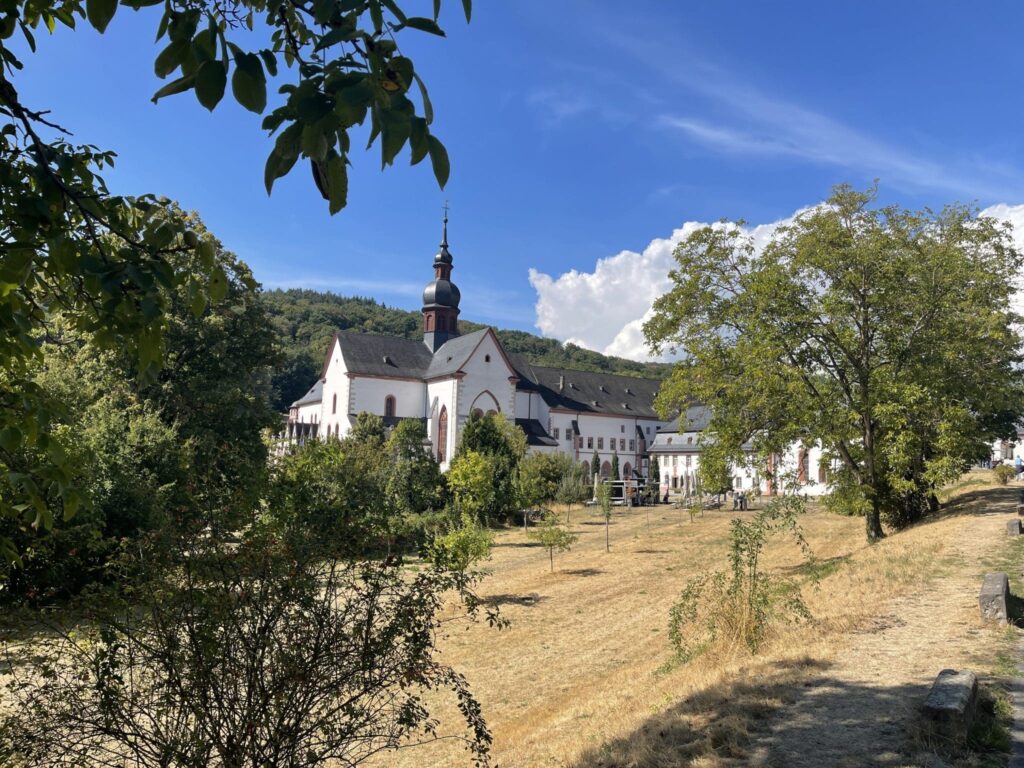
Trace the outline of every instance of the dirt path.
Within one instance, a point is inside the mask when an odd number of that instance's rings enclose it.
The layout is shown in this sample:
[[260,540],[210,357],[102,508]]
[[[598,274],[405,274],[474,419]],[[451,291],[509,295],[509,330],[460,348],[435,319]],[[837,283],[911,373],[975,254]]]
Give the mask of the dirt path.
[[908,754],[907,727],[938,672],[945,667],[984,669],[991,664],[991,630],[980,626],[977,614],[977,594],[987,559],[1005,542],[1005,522],[1013,517],[1017,489],[980,492],[960,506],[964,513],[947,530],[951,540],[938,575],[927,584],[889,602],[869,625],[835,648],[823,670],[803,683],[805,692],[780,711],[767,736],[758,740],[750,752],[752,766],[801,768],[920,765],[921,758]]

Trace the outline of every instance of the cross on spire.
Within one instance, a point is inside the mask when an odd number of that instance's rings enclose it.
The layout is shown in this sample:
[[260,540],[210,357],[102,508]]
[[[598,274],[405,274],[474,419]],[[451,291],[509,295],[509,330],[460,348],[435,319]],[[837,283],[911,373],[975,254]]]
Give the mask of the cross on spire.
[[447,229],[448,217],[449,205],[447,199],[443,206],[444,215],[443,218],[443,234],[442,247],[447,248]]

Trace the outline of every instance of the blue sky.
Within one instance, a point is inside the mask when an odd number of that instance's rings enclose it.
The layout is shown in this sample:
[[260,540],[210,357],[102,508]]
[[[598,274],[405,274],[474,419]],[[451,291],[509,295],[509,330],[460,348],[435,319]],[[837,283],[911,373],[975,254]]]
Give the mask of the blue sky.
[[[118,192],[164,194],[199,212],[212,230],[269,286],[303,286],[376,297],[392,305],[416,309],[439,237],[441,205],[449,199],[456,282],[462,287],[464,318],[533,330],[634,357],[637,323],[662,283],[673,235],[688,222],[743,218],[754,224],[772,223],[822,199],[839,181],[865,186],[880,178],[882,199],[916,207],[958,200],[986,205],[1024,203],[1023,5],[1015,2],[685,2],[476,1],[472,24],[465,25],[459,3],[447,0],[441,17],[447,40],[409,31],[401,42],[430,88],[436,114],[434,130],[447,145],[452,161],[452,181],[439,192],[426,163],[410,169],[406,158],[381,174],[377,150],[354,157],[348,209],[331,218],[301,164],[267,196],[262,185],[262,165],[272,143],[256,117],[225,99],[211,116],[189,93],[152,104],[148,98],[161,84],[152,72],[156,12],[121,9],[103,37],[86,27],[45,36],[16,82],[25,100],[74,130],[75,139],[118,151],[120,161],[107,179]],[[429,1],[406,0],[405,7],[429,15]]]

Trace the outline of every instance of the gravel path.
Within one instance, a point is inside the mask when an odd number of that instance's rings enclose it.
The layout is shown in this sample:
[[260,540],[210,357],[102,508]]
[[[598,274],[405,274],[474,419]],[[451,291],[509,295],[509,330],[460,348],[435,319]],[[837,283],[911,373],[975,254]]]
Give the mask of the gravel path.
[[[1016,490],[1001,490],[982,493],[949,530],[952,539],[946,552],[953,567],[941,567],[938,575],[923,586],[888,603],[874,621],[836,650],[827,667],[804,682],[805,693],[797,698],[755,747],[751,764],[768,768],[811,768],[869,766],[928,766],[928,758],[912,754],[906,732],[937,673],[944,668],[982,668],[989,666],[992,643],[987,641],[977,615],[977,593],[985,567],[983,562],[1005,539],[1005,522],[1013,516]],[[1024,755],[1015,766],[1024,768]]]

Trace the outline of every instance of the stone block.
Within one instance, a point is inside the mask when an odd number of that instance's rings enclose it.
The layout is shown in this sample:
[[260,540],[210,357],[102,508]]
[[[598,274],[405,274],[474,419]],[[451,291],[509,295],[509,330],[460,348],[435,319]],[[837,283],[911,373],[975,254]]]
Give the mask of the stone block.
[[1019,503],[1017,506],[1017,514],[1020,516],[1024,516],[1024,503]]
[[946,668],[939,673],[925,701],[922,712],[924,730],[932,737],[947,743],[964,744],[976,711],[978,684],[976,674],[967,670],[959,671]]
[[1006,528],[1008,535],[1014,536],[1022,534],[1022,521],[1019,519],[1015,519],[1007,522]]
[[979,604],[982,621],[996,621],[1004,624],[1008,621],[1009,593],[1008,576],[1004,573],[992,573],[985,576],[979,597]]

